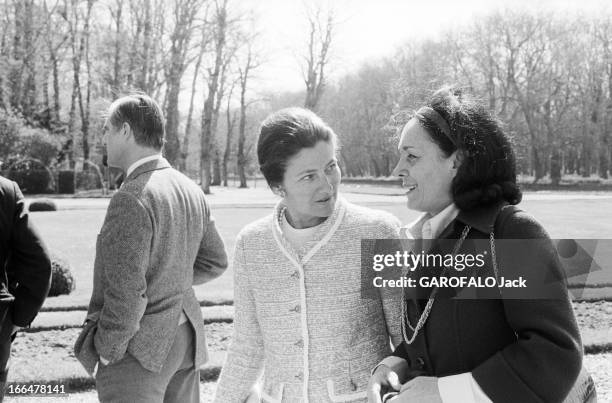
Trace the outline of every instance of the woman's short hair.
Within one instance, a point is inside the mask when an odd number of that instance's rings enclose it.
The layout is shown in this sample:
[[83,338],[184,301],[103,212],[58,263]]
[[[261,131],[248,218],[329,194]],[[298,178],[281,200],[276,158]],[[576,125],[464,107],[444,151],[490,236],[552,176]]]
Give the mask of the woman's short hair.
[[160,151],[164,145],[165,125],[163,114],[161,108],[153,99],[146,95],[142,94],[134,94],[119,98],[111,104],[110,111],[109,120],[113,127],[118,128],[124,123],[128,123],[133,131],[136,143],[143,146],[147,146]]
[[[517,204],[521,201],[522,193],[517,183],[516,170],[516,158],[510,140],[503,130],[501,122],[492,115],[483,104],[456,87],[443,87],[434,93],[421,114],[417,112],[415,117],[426,130],[434,143],[438,145],[442,152],[447,157],[457,150],[459,166],[451,187],[453,199],[458,208],[466,210],[499,202],[503,200],[511,204]],[[431,108],[436,113],[427,113]]]
[[289,159],[305,148],[314,147],[319,141],[332,142],[335,146],[337,141],[335,133],[321,118],[311,111],[303,108],[292,107],[283,109],[273,113],[264,120],[261,126],[257,146],[257,153],[260,169],[270,187],[278,186],[282,183]]

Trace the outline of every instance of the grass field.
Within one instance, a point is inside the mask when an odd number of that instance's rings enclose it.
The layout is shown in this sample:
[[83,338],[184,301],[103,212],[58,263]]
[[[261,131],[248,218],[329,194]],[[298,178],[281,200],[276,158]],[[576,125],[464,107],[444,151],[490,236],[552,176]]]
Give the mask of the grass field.
[[[73,356],[72,346],[82,322],[92,289],[92,279],[96,237],[103,223],[108,199],[57,199],[61,211],[30,214],[50,248],[64,258],[71,264],[78,288],[70,295],[46,299],[45,311],[72,311],[70,312],[42,312],[28,332],[19,336],[14,345],[13,364],[9,381],[39,382],[43,380],[61,381],[73,385],[75,393],[65,400],[71,402],[97,401],[92,382]],[[565,194],[540,192],[526,194],[521,207],[536,217],[546,228],[553,238],[612,239],[612,193],[579,193]],[[608,324],[612,313],[611,302],[576,302],[575,309],[586,349],[585,364],[596,381],[601,401],[612,400],[612,369],[610,351],[612,332]],[[237,233],[247,223],[269,214],[276,200],[266,188],[259,187],[247,190],[217,189],[209,199],[217,225],[231,258]],[[207,364],[212,372],[203,378],[201,394],[203,402],[210,402],[215,387],[212,374],[218,374],[231,335],[233,310],[231,306],[203,307],[208,343],[213,359]],[[348,201],[391,212],[406,224],[418,217],[418,213],[408,210],[405,205],[405,198],[397,188],[354,185],[344,187]],[[231,304],[233,294],[231,263],[227,272],[215,281],[195,288],[198,298],[208,304]],[[612,270],[606,269],[589,275],[587,281],[592,286],[584,292],[603,300],[612,301],[612,287],[597,288],[598,285],[612,284]],[[6,401],[35,402],[40,398],[10,399]],[[611,255],[607,261],[612,263],[612,243],[603,251]],[[41,362],[33,367],[32,362]]]
[[[32,218],[51,250],[56,252],[70,263],[76,280],[76,290],[69,296],[49,298],[45,305],[50,308],[64,308],[84,306],[88,303],[92,287],[93,264],[95,255],[95,241],[104,219],[105,205],[97,202],[84,202],[66,211],[31,213]],[[561,195],[532,193],[526,195],[521,207],[536,217],[545,227],[553,238],[607,239],[612,239],[612,195]],[[268,194],[263,188],[225,194],[222,201],[213,203],[212,209],[217,225],[231,258],[236,235],[244,225],[270,213],[274,199],[269,197],[263,203],[257,203],[258,198],[248,198],[249,194]],[[361,186],[357,188],[348,188],[347,198],[361,204],[388,211],[407,223],[418,217],[418,213],[407,210],[404,196],[398,196],[397,188],[391,191]],[[196,288],[196,293],[201,300],[217,301],[231,300],[233,293],[231,264],[229,270],[217,280]],[[612,271],[609,266],[600,272],[591,274],[587,280],[591,284],[612,284]],[[383,199],[372,192],[390,192]],[[612,253],[612,248],[600,251]],[[612,259],[601,259],[612,263]]]

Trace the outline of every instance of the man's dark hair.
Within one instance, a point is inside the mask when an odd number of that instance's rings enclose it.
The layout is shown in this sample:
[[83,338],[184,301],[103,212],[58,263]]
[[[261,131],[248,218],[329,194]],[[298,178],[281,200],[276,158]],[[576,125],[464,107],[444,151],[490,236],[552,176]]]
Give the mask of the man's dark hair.
[[161,150],[164,144],[165,130],[165,124],[163,114],[161,108],[153,99],[146,95],[142,94],[133,94],[117,99],[111,106],[109,120],[112,125],[116,128],[120,127],[123,123],[128,123],[133,131],[136,143],[143,146],[147,146],[157,150]]

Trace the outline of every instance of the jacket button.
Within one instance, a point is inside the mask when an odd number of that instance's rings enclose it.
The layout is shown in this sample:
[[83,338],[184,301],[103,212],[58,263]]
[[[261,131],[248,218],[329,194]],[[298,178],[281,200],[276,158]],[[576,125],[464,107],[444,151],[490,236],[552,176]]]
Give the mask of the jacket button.
[[425,362],[423,358],[421,357],[417,357],[416,362],[419,369],[424,369],[425,367]]
[[304,347],[303,346],[303,340],[302,339],[298,340],[298,341],[294,343],[294,345],[300,348]]
[[297,313],[301,312],[301,307],[302,306],[298,305],[294,307],[289,310]]
[[290,276],[293,278],[298,279],[300,278],[300,274],[298,270],[297,270]]
[[295,375],[295,379],[302,381],[303,381],[303,374],[301,373],[297,373],[299,374]]

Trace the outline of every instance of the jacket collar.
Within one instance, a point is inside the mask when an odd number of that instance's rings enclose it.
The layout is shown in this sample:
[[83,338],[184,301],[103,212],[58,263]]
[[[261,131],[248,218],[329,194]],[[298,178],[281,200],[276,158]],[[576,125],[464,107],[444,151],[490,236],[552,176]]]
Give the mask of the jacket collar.
[[339,194],[334,209],[331,216],[318,226],[313,236],[313,240],[307,243],[301,252],[305,253],[301,256],[300,251],[296,251],[283,234],[278,218],[281,210],[285,207],[281,200],[275,207],[272,216],[272,231],[275,239],[279,247],[291,260],[304,264],[323,246],[327,243],[334,234],[339,226],[342,222],[347,208],[347,202]]
[[165,158],[161,157],[152,161],[147,162],[135,168],[125,180],[125,182],[129,181],[134,179],[140,175],[146,172],[163,169],[171,168],[171,166]]
[[461,210],[457,216],[456,220],[450,223],[445,230],[444,229],[438,238],[446,238],[452,235],[455,229],[455,223],[460,222],[473,228],[485,234],[488,234],[493,231],[496,219],[503,207],[508,204],[505,200],[497,203],[479,207],[469,210]]

